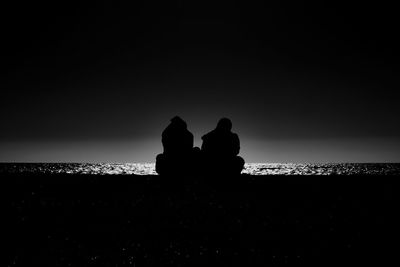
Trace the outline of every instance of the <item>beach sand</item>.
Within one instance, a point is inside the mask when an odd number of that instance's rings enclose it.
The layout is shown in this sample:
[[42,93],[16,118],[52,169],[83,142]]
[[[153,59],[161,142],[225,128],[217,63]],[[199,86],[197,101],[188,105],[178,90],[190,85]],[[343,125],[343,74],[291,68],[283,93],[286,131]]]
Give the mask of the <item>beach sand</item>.
[[212,175],[205,177],[176,177],[113,175],[2,175],[2,195],[6,204],[3,216],[2,239],[7,248],[4,259],[9,266],[145,266],[153,265],[182,266],[207,266],[212,263],[231,266],[318,264],[322,266],[331,265],[374,263],[381,265],[392,260],[396,252],[392,245],[394,238],[395,197],[398,186],[398,177],[392,176],[264,176],[216,177]]

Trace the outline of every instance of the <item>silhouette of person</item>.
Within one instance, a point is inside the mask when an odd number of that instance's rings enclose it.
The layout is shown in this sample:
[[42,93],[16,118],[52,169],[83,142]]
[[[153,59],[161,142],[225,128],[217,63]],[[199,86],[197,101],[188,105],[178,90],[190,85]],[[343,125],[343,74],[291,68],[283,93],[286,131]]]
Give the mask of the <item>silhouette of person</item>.
[[210,168],[212,168],[214,172],[219,170],[225,173],[236,174],[240,174],[244,166],[244,159],[238,156],[240,149],[240,141],[238,135],[235,133],[231,132],[232,127],[232,123],[230,119],[226,118],[223,118],[219,120],[216,128],[202,137],[203,142],[201,149],[203,159],[206,165],[210,164]]
[[193,147],[194,142],[194,138],[192,133],[188,131],[186,122],[177,115],[170,120],[171,122],[162,133],[162,137],[163,153],[156,156],[156,172],[159,174],[177,174],[183,170],[187,170],[191,164],[191,160],[195,151]]
[[164,154],[167,156],[172,156],[174,157],[190,153],[193,147],[194,142],[194,138],[192,133],[187,130],[187,123],[178,116],[176,116],[170,120],[171,122],[162,133],[162,142],[164,150]]

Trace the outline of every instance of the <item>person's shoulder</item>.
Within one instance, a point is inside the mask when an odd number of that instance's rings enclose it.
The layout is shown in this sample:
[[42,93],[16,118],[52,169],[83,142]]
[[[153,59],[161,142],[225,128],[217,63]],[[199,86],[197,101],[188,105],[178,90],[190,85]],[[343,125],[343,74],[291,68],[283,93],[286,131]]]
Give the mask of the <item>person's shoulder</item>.
[[186,131],[185,131],[187,135],[193,137],[193,135],[190,131],[186,129]]
[[205,134],[201,137],[202,140],[207,139],[211,136],[212,136],[213,132],[212,130],[211,132],[209,132]]
[[238,134],[235,133],[231,133],[232,138],[239,139],[239,138]]

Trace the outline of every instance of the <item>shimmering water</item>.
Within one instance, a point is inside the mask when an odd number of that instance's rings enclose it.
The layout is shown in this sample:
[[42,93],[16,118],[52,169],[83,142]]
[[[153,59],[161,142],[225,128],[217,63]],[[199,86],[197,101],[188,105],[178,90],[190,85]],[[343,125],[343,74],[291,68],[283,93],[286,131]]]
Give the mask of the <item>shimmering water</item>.
[[[243,174],[260,175],[350,175],[360,174],[365,175],[400,175],[400,163],[352,163],[338,164],[334,163],[324,164],[305,164],[283,163],[248,163],[242,172]],[[156,175],[154,163],[62,163],[0,163],[0,173],[46,173],[55,174],[59,173],[72,174],[119,174]]]

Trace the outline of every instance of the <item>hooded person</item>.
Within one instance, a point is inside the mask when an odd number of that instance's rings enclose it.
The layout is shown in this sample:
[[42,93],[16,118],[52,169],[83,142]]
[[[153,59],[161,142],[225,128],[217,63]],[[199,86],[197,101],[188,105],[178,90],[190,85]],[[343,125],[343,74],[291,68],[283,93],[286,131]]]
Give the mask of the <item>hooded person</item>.
[[164,151],[163,152],[166,156],[179,157],[187,154],[191,152],[193,148],[194,140],[193,134],[187,130],[187,125],[185,121],[178,116],[175,116],[170,120],[171,122],[162,133],[162,143]]
[[162,133],[162,137],[163,153],[156,156],[156,172],[159,174],[179,174],[180,171],[190,168],[194,149],[193,150],[194,139],[193,134],[189,131],[188,131],[186,122],[178,116],[176,116],[171,119],[169,124]]

